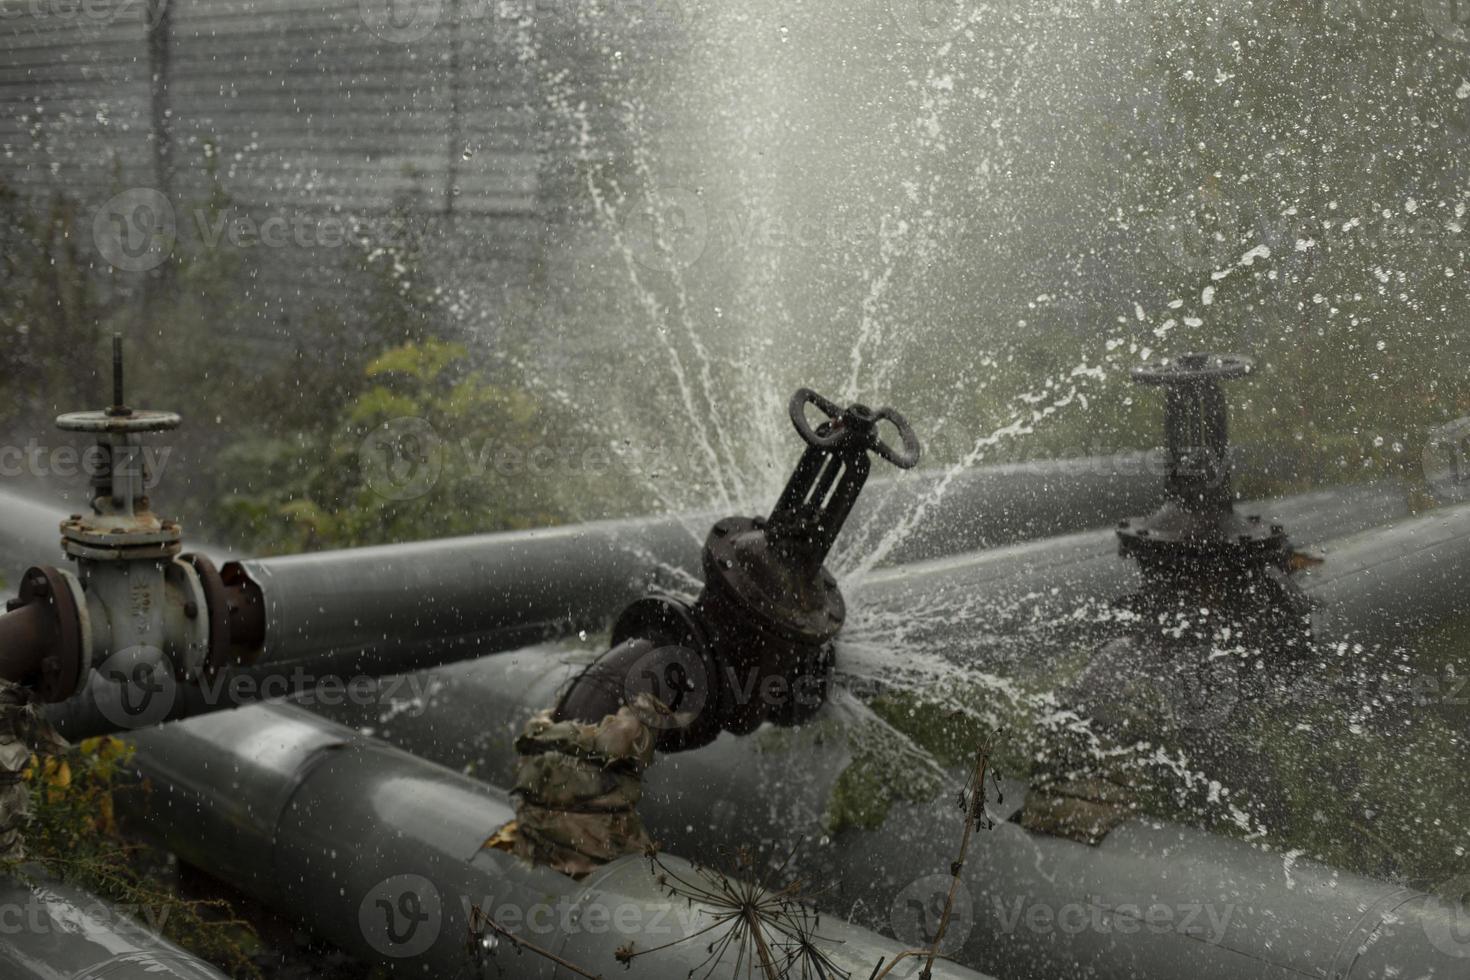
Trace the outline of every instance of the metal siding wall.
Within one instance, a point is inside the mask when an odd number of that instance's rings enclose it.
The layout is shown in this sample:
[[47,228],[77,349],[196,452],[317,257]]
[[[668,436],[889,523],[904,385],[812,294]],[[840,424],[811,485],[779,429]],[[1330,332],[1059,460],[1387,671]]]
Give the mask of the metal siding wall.
[[[411,0],[435,16],[430,31],[407,44],[382,39],[370,29],[360,0],[172,0],[168,95],[172,144],[172,200],[183,247],[198,248],[219,233],[201,210],[211,191],[205,153],[217,147],[217,178],[238,213],[258,224],[278,217],[315,226],[325,218],[382,224],[394,206],[408,206],[430,270],[443,283],[467,282],[501,291],[524,282],[541,249],[543,223],[538,216],[539,112],[533,72],[517,57],[516,21],[482,0]],[[34,209],[59,190],[81,201],[84,222],[110,195],[130,187],[157,187],[152,156],[147,0],[0,0],[0,107],[0,178]],[[300,246],[294,239],[284,247],[249,247],[251,299],[262,307],[261,323],[297,320],[313,305],[342,306],[356,299],[342,273],[349,247]],[[290,338],[266,338],[268,345],[291,346]],[[90,252],[91,243],[83,227],[78,240]]]

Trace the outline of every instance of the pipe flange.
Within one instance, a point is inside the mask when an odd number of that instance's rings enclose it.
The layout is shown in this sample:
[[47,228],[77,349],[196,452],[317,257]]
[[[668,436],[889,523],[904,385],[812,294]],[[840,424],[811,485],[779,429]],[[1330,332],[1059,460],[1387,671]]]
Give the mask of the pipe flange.
[[1166,358],[1135,368],[1131,374],[1133,380],[1138,383],[1150,385],[1176,385],[1211,380],[1226,380],[1249,375],[1254,369],[1254,360],[1246,355],[1227,354],[1185,353],[1173,358]]
[[703,558],[706,586],[702,605],[732,605],[781,637],[812,646],[823,644],[836,635],[845,619],[845,603],[834,576],[823,565],[814,574],[771,553],[772,546],[761,519],[731,517],[715,524],[706,542]]
[[203,613],[207,616],[207,632],[206,651],[202,666],[205,676],[214,677],[221,670],[232,664],[228,610],[228,597],[224,582],[216,566],[207,556],[196,553],[181,555],[179,560],[191,568],[198,577],[204,599]]
[[645,638],[662,644],[684,646],[700,652],[709,650],[708,639],[690,607],[682,601],[670,596],[655,595],[636,600],[624,609],[612,627],[610,646],[616,646],[632,638]]
[[51,635],[47,652],[41,661],[39,675],[34,689],[42,700],[53,703],[65,700],[80,690],[90,658],[84,642],[84,626],[73,586],[65,572],[50,566],[34,566],[27,570],[21,581],[17,599],[11,603],[11,608],[16,609],[35,603],[45,603],[51,610]]

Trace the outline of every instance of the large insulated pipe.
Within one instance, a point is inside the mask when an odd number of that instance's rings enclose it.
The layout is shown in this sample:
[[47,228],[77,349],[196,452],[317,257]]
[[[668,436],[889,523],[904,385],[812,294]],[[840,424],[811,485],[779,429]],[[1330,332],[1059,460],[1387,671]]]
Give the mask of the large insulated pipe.
[[1313,632],[1321,640],[1381,647],[1403,642],[1404,637],[1437,624],[1470,615],[1470,505],[1447,507],[1329,542],[1323,549],[1324,564],[1308,570],[1302,579],[1305,592],[1315,601]]
[[0,488],[0,578],[8,588],[13,588],[25,569],[42,560],[51,560],[60,554],[60,524],[69,514],[62,508],[12,490]]
[[[655,580],[676,589],[689,584],[698,565],[698,542],[716,517],[700,514],[618,521],[226,564],[222,577],[199,552],[169,564],[170,600],[149,606],[175,615],[164,623],[163,641],[134,639],[127,650],[109,642],[108,624],[129,615],[123,592],[98,588],[83,597],[73,576],[48,567],[38,569],[60,602],[68,590],[76,611],[64,617],[33,601],[0,621],[15,668],[2,675],[25,681],[52,655],[45,638],[58,632],[76,634],[57,660],[68,668],[47,698],[75,696],[52,714],[70,737],[142,726],[256,699],[250,692],[309,685],[318,677],[404,671],[505,649],[579,628],[597,630]],[[890,531],[906,517],[921,517],[921,531],[871,542],[887,561],[1089,522],[1110,500],[1119,507],[1139,497],[1151,472],[1147,453],[1131,455],[1013,465],[930,475],[910,483],[890,482],[861,521]],[[15,549],[34,557],[50,551],[60,513],[17,499],[0,500]],[[88,665],[108,675],[102,683]]]
[[[369,651],[390,657],[402,670],[422,665],[438,654],[423,651],[450,638],[476,653],[513,648],[531,638],[583,628],[599,629],[662,574],[666,584],[690,586],[700,567],[700,543],[718,514],[689,515],[600,522],[563,527],[246,561],[238,566],[262,597],[264,657],[285,663],[325,652]],[[1103,523],[1125,502],[1158,497],[1157,478],[1144,453],[1124,456],[987,467],[957,473],[935,503],[926,506],[921,526],[896,545],[886,562],[912,560]],[[890,528],[936,493],[943,476],[931,475],[909,481],[893,481],[858,501],[849,525]]]
[[[80,696],[46,709],[54,725],[69,739],[125,730],[303,691],[327,679],[335,683],[401,673],[506,650],[583,627],[595,629],[647,589],[658,569],[681,568],[698,559],[697,530],[668,519],[644,519],[240,562],[250,581],[260,583],[268,622],[264,654],[256,663],[187,684],[160,675],[157,684],[122,701],[113,685],[90,683]],[[902,615],[918,595],[929,602],[951,595],[990,597],[990,616],[1034,618],[1045,610],[1070,610],[1080,601],[1110,599],[1139,586],[1135,565],[1119,557],[1113,531],[1101,530],[873,571],[848,584],[858,620],[890,610]],[[1299,540],[1308,542],[1360,530],[1407,513],[1407,495],[1402,483],[1384,482],[1342,487],[1241,507],[1291,527]],[[345,555],[361,559],[344,566]]]
[[[580,880],[529,865],[485,842],[514,818],[504,793],[288,705],[263,705],[137,733],[134,763],[154,789],[130,816],[183,859],[231,883],[367,962],[417,976],[466,977],[566,978],[571,972],[535,951],[516,951],[489,930],[480,916],[490,916],[521,939],[593,974],[614,976],[622,949],[637,953],[635,976],[686,980],[697,971],[730,976],[738,951],[733,947],[711,960],[709,945],[720,937],[722,908],[670,891],[644,857],[617,860]],[[829,916],[820,917],[816,942],[838,968],[855,976],[870,976],[876,963],[893,958],[903,946]],[[984,980],[970,970],[939,961],[933,976],[964,980]],[[698,872],[677,858],[661,856],[662,865],[680,877],[698,879]]]
[[[399,670],[512,648],[535,638],[602,626],[629,602],[643,594],[660,569],[690,572],[698,568],[699,545],[709,525],[703,520],[641,519],[246,561],[239,566],[261,591],[265,616],[264,657],[282,664],[326,652],[350,655],[360,651],[374,663],[390,660]],[[1305,526],[1307,532],[1363,526],[1407,511],[1406,496],[1400,485],[1383,483],[1325,491],[1284,502],[1271,513]],[[1105,551],[1117,548],[1111,533],[1096,536]],[[447,638],[468,653],[444,654]]]
[[[1381,980],[1392,977],[1459,978],[1470,974],[1470,921],[1450,899],[1359,876],[1254,844],[1152,819],[1128,820],[1097,846],[1029,833],[1008,819],[1023,802],[1025,787],[1004,785],[1004,804],[992,807],[998,826],[977,838],[965,874],[965,912],[957,927],[969,937],[957,958],[972,967],[1012,980],[1083,976],[1096,980],[1302,980]],[[864,708],[841,693],[813,723],[773,739],[724,735],[705,748],[659,760],[645,773],[641,814],[649,833],[674,852],[705,859],[715,847],[774,846],[817,834],[840,775],[853,761],[849,742],[832,731],[864,723]],[[850,827],[801,851],[799,875],[822,884],[854,921],[879,928],[927,906],[943,890],[961,815],[942,798],[933,804],[895,803],[878,829]],[[569,654],[555,667],[547,649],[446,667],[430,715],[382,726],[396,740],[411,733],[413,749],[495,781],[509,779],[516,765],[515,734],[585,663],[585,655]],[[473,705],[474,725],[453,724]]]
[[[1118,536],[1110,529],[1071,534],[874,571],[850,586],[854,609],[901,612],[917,599],[930,606],[950,595],[981,599],[991,614],[1002,615],[1008,608],[1030,620],[1047,611],[1066,616],[1084,602],[1107,602],[1143,586],[1136,564],[1118,554]],[[1238,503],[1237,508],[1242,514],[1259,515],[1263,522],[1285,525],[1294,540],[1305,546],[1359,533],[1408,515],[1409,505],[1404,485],[1390,480],[1310,492],[1281,499]],[[978,625],[972,618],[967,628]]]
[[12,876],[0,878],[0,977],[42,980],[226,980],[225,974],[157,934],[140,920],[161,910],[126,909],[69,884],[60,882],[31,867],[28,881]]

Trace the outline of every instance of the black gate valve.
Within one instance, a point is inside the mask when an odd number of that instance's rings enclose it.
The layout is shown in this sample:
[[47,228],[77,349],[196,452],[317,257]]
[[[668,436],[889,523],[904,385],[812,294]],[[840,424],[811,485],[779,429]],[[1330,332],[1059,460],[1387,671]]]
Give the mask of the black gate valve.
[[1258,517],[1242,517],[1235,512],[1229,443],[1227,405],[1221,382],[1251,374],[1254,362],[1245,356],[1192,353],[1135,368],[1133,378],[1137,383],[1165,388],[1166,498],[1160,509],[1147,518],[1121,521],[1118,532],[1121,554],[1137,559],[1146,571],[1198,573],[1204,565],[1240,566],[1285,565],[1291,552],[1284,527],[1262,523]]
[[[704,589],[692,604],[667,596],[649,596],[630,605],[614,624],[611,649],[574,679],[559,701],[555,718],[597,722],[647,691],[670,713],[642,719],[660,731],[659,750],[676,751],[708,744],[723,730],[744,735],[767,721],[794,725],[810,717],[826,701],[833,657],[831,642],[845,621],[845,605],[835,578],[823,563],[869,476],[871,452],[905,470],[918,464],[921,445],[907,421],[890,407],[874,410],[858,403],[843,409],[809,389],[799,389],[789,403],[790,420],[808,445],[768,518],[728,517],[713,525],[703,548]],[[898,431],[900,449],[883,441],[879,428],[886,421]],[[827,416],[814,428],[807,416],[808,404]]]
[[[1144,590],[1121,600],[1124,607],[1142,614],[1145,622],[1163,622],[1168,629],[1182,609],[1217,608],[1238,634],[1253,636],[1252,645],[1273,641],[1305,643],[1310,634],[1304,617],[1309,605],[1288,574],[1316,560],[1295,550],[1283,525],[1263,521],[1259,515],[1238,513],[1234,504],[1226,401],[1221,382],[1251,374],[1254,363],[1245,356],[1193,353],[1145,365],[1132,372],[1136,383],[1165,388],[1166,497],[1161,507],[1148,517],[1121,521],[1117,532],[1120,553],[1137,561],[1144,576]],[[1197,616],[1187,615],[1201,630],[1210,624]]]

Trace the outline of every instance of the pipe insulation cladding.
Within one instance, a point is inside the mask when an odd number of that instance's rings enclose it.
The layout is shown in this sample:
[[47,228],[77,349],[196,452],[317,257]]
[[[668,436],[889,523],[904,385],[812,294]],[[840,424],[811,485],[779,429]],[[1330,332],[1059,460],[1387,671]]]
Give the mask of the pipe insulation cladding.
[[[1096,846],[1030,833],[1011,821],[1026,794],[1023,784],[1003,784],[1005,805],[991,805],[997,827],[976,837],[965,869],[966,909],[954,932],[967,938],[955,957],[967,966],[1010,980],[1039,980],[1083,976],[1096,980],[1263,980],[1428,978],[1454,980],[1470,975],[1470,934],[1461,909],[1446,898],[1346,872],[1270,848],[1155,819],[1129,819]],[[641,815],[650,834],[671,851],[698,860],[712,859],[716,848],[769,847],[806,837],[796,874],[827,886],[835,908],[860,924],[880,929],[900,923],[910,905],[930,903],[946,886],[962,814],[951,805],[896,802],[878,828],[847,827],[830,837],[821,836],[822,818],[840,773],[853,761],[849,743],[833,729],[862,723],[867,709],[843,691],[811,723],[775,737],[722,735],[705,748],[660,758],[645,774]],[[552,650],[538,649],[439,669],[427,714],[405,728],[402,713],[389,710],[393,740],[452,767],[465,767],[494,782],[510,779],[516,767],[515,736],[588,661],[580,650],[555,663]]]
[[[132,736],[137,772],[153,786],[150,795],[134,794],[125,816],[186,861],[230,882],[369,963],[412,976],[499,977],[508,968],[522,978],[567,977],[569,972],[548,958],[502,941],[496,951],[481,916],[491,916],[522,939],[596,974],[614,975],[622,948],[638,952],[636,976],[685,980],[697,969],[729,969],[735,964],[736,946],[711,960],[708,945],[719,937],[721,909],[682,895],[673,897],[644,857],[623,857],[579,880],[528,864],[486,843],[514,814],[503,792],[292,706],[272,703],[158,727]],[[818,944],[838,968],[863,977],[906,947],[826,914],[813,924]],[[986,980],[971,970],[939,960],[932,975],[947,980]],[[680,859],[660,855],[661,872],[693,879],[699,873]]]
[[34,868],[27,868],[27,881],[13,876],[0,881],[0,977],[42,980],[227,980],[224,973],[160,936],[145,921],[167,910],[143,908],[124,908],[70,884],[58,881]]
[[[266,653],[259,662],[190,684],[159,677],[161,689],[135,692],[140,712],[126,712],[111,685],[92,684],[67,702],[46,707],[49,719],[65,737],[76,739],[234,707],[270,696],[283,697],[324,681],[397,674],[516,648],[581,627],[599,629],[626,604],[642,596],[660,568],[667,584],[691,585],[682,570],[697,567],[703,517],[691,523],[666,519],[640,519],[303,555],[241,563],[261,589],[266,609]],[[1077,596],[1111,597],[1138,585],[1133,564],[1119,557],[1114,534],[1106,529],[877,570],[858,577],[851,587],[855,609],[902,614],[914,595],[993,591],[1003,579],[1009,592],[1067,602]],[[1404,485],[1386,482],[1342,487],[1246,506],[1299,528],[1307,541],[1360,530],[1408,512]],[[1058,589],[1039,592],[1027,583],[1038,576]]]

